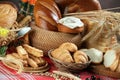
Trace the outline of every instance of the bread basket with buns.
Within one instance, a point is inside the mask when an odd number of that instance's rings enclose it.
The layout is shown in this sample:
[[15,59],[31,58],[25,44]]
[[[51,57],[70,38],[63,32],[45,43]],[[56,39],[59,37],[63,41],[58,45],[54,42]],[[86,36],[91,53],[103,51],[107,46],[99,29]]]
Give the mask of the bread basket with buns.
[[79,48],[73,43],[67,42],[66,42],[62,44],[57,48],[55,49],[51,49],[48,53],[49,58],[50,58],[56,67],[61,71],[63,71],[75,73],[79,72],[84,69],[85,69],[89,66],[91,62],[90,58],[86,55],[87,54],[82,51],[77,49]]
[[[34,7],[34,18],[35,24],[31,25],[32,29],[31,34],[30,32],[30,37],[31,45],[37,48],[41,49],[46,53],[51,49],[57,48],[59,45],[65,42],[71,42],[75,44],[76,44],[79,48],[81,44],[80,39],[81,41],[81,37],[82,35],[81,34],[83,30],[83,28],[81,29],[69,30],[71,29],[65,28],[65,27],[59,30],[58,23],[61,18],[63,18],[63,13],[67,7],[73,3],[75,4],[73,5],[80,5],[78,4],[82,5],[78,7],[83,7],[81,2],[85,3],[81,0],[77,0],[77,2],[73,0],[70,1],[70,3],[66,2],[68,1],[60,0],[62,1],[54,0],[56,1],[50,0],[45,1],[39,0],[37,0]],[[86,11],[100,9],[100,5],[96,5],[94,8],[89,8],[89,10],[83,10]],[[91,0],[91,3],[95,4],[98,2],[92,2]],[[80,11],[84,11],[80,8],[78,8],[82,10]],[[66,32],[70,32],[71,33],[66,33]],[[85,5],[84,8],[86,8]],[[60,8],[63,7],[62,9]],[[63,11],[61,10],[64,9]],[[91,5],[89,6],[91,7]],[[78,9],[77,11],[79,11]],[[68,10],[67,12],[69,12]],[[72,34],[71,32],[72,30]]]

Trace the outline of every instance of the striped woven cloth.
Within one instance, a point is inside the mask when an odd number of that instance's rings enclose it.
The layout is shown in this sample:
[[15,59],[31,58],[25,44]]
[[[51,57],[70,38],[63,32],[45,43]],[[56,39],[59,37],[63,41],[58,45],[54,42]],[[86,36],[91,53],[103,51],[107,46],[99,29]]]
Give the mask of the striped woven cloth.
[[[55,77],[47,76],[38,75],[27,73],[22,73],[18,74],[17,71],[13,70],[14,69],[9,68],[6,66],[0,61],[0,80],[59,80],[54,78]],[[87,80],[85,79],[93,75],[99,78],[101,79],[99,80],[118,80],[116,79],[115,79],[103,76],[97,75],[94,74],[86,71],[81,71],[83,72],[79,72],[81,73],[76,75],[80,75],[81,80]],[[57,70],[56,69],[52,62],[47,58],[48,61],[51,67],[51,69],[49,71],[51,74],[53,70]],[[58,79],[61,80],[67,80],[65,79]]]

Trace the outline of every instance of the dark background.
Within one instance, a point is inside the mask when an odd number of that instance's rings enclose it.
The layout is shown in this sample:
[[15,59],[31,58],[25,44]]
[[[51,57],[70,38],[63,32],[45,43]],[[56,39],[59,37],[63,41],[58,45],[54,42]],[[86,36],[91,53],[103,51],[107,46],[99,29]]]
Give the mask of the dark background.
[[[116,7],[120,7],[120,0],[99,0],[101,5],[102,9],[112,8]],[[0,0],[1,1],[12,1],[18,6],[20,0]],[[68,0],[68,1],[69,1],[70,0]]]
[[102,8],[103,9],[109,8],[120,7],[120,0],[99,0]]

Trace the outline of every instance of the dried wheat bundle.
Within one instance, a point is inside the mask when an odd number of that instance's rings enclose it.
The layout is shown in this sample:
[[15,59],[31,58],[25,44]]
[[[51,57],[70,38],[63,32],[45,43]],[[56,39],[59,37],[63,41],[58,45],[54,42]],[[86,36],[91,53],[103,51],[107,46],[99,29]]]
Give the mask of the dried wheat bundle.
[[[120,26],[120,14],[119,12],[115,12],[103,10],[98,10],[100,11],[93,11],[87,12],[77,13],[67,14],[67,16],[74,16],[80,18],[86,25],[86,29],[85,27],[86,31],[85,34],[82,39],[81,42],[82,43],[84,41],[88,42],[87,43],[87,47],[89,48],[94,47],[99,49],[103,51],[104,52],[107,47],[107,49],[109,48],[115,44],[117,43],[117,32],[119,32]],[[111,39],[114,38],[114,40]]]

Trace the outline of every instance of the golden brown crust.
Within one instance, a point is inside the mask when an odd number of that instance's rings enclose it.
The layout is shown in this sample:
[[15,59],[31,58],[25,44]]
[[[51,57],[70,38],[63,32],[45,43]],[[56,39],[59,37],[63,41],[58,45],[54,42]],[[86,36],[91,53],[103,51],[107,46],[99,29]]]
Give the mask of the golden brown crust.
[[33,59],[29,58],[27,60],[29,65],[33,67],[33,68],[37,68],[39,66],[37,64]]
[[35,21],[36,25],[40,27],[41,28],[48,30],[57,31],[57,26],[56,28],[57,22],[61,17],[61,15],[59,9],[57,7],[56,3],[54,1],[50,0],[42,1],[44,0],[38,0],[35,4],[34,9],[34,13]]
[[56,49],[51,52],[51,54],[52,56],[57,59],[64,62],[74,62],[72,57],[69,51],[64,49],[58,48]]
[[67,51],[74,52],[78,50],[78,48],[74,43],[66,42],[62,44],[59,46],[59,48],[69,50]]
[[118,65],[119,65],[119,57],[120,56],[116,55],[117,56],[115,60],[111,65],[110,67],[109,67],[111,71],[115,71],[116,70]]
[[119,61],[116,71],[117,72],[119,72],[120,74],[120,58]]
[[70,1],[64,0],[55,0],[55,1],[58,5],[63,15],[63,13],[68,13],[73,12],[71,13],[75,12],[79,12],[78,11],[80,12],[87,11],[97,10],[101,9],[101,6],[99,1],[97,0],[68,0]]
[[28,58],[28,54],[26,50],[21,46],[17,46],[19,47],[16,47],[17,52],[22,59],[27,59]]
[[29,57],[34,60],[37,64],[41,63],[40,59],[34,56],[29,54]]
[[74,59],[76,63],[87,63],[88,62],[88,58],[86,54],[86,53],[83,52],[79,50],[80,51],[76,51],[73,55]]
[[18,53],[12,53],[11,55],[18,59],[22,59],[21,58]]
[[43,57],[43,51],[36,48],[28,45],[29,44],[24,44],[23,46],[28,53],[34,56],[39,57]]
[[59,22],[57,26],[58,30],[58,31],[66,33],[72,33],[76,34],[82,32],[84,29],[84,27],[78,27],[74,29],[71,29],[60,23]]
[[12,26],[15,22],[17,18],[17,11],[12,5],[8,4],[2,4],[1,2],[0,7],[0,26],[6,28],[11,28]]

